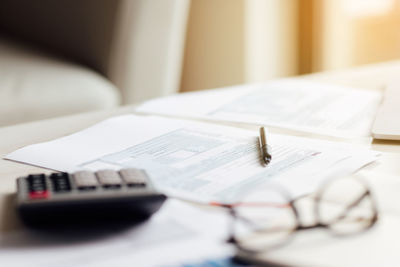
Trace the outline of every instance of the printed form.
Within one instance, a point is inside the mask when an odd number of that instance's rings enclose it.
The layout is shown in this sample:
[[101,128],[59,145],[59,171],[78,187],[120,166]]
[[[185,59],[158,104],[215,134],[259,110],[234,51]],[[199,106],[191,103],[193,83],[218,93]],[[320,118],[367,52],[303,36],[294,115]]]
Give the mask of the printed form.
[[381,93],[377,91],[365,90],[295,79],[285,79],[267,83],[241,86],[191,93],[187,93],[151,100],[139,106],[135,111],[143,113],[212,120],[271,126],[300,131],[345,138],[365,137],[370,135],[371,128],[378,106],[381,101]]
[[9,159],[61,171],[74,171],[80,169],[96,170],[103,169],[117,169],[131,167],[145,169],[160,190],[170,195],[200,201],[221,201],[228,202],[236,200],[254,189],[269,183],[277,183],[284,186],[295,196],[312,192],[321,181],[332,176],[349,174],[376,159],[377,153],[367,149],[350,146],[346,144],[280,135],[271,135],[269,140],[272,147],[272,162],[264,167],[261,158],[258,137],[258,132],[211,124],[150,116],[126,115],[109,119],[80,132],[52,141],[25,147],[5,156]]

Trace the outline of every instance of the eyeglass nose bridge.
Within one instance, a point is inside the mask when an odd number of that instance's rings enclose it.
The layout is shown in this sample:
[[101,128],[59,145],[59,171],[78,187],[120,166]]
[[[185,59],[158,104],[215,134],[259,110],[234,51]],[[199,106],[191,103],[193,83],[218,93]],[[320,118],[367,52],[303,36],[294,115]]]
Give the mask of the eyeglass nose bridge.
[[297,228],[296,227],[296,231],[308,230],[313,229],[324,228],[324,229],[329,227],[329,225],[318,222],[317,223],[308,225],[299,224]]
[[304,195],[306,196],[301,196],[294,199],[290,202],[291,207],[292,205],[293,212],[296,218],[297,225],[296,230],[306,230],[316,228],[327,228],[326,224],[321,223],[314,211],[316,210],[317,203],[315,198],[310,196]]

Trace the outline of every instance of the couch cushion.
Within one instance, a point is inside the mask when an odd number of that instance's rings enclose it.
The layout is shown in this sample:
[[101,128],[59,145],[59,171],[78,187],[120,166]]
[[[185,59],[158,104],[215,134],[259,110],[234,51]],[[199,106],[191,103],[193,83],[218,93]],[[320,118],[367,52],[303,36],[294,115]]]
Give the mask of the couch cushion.
[[44,54],[39,53],[26,47],[19,46],[14,43],[0,39],[0,126],[41,119],[100,109],[115,107],[120,103],[120,94],[116,87],[100,75],[89,69],[72,63],[66,62]]

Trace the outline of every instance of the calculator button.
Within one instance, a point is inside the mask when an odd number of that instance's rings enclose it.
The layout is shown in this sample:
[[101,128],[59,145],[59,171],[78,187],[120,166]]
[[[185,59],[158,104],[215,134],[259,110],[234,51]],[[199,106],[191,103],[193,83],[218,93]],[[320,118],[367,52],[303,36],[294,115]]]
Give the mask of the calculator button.
[[43,190],[45,191],[34,191],[29,193],[29,198],[32,199],[45,199],[49,197],[49,194],[47,190]]
[[119,172],[117,172],[113,170],[102,170],[97,172],[96,171],[96,176],[97,176],[100,183],[104,188],[120,188],[121,186],[122,181],[118,173]]
[[32,174],[34,175],[29,175],[27,178],[28,184],[29,198],[32,199],[39,199],[48,198],[48,194],[46,182],[44,174]]
[[144,187],[146,186],[148,177],[145,171],[140,169],[124,169],[119,172],[122,178],[127,185],[127,186],[132,187]]
[[95,174],[89,171],[78,171],[80,172],[76,172],[73,174],[73,178],[76,186],[79,190],[95,190],[98,184]]
[[58,193],[67,192],[71,191],[71,187],[68,173],[53,173],[50,175],[50,179],[52,183],[53,187],[53,191]]

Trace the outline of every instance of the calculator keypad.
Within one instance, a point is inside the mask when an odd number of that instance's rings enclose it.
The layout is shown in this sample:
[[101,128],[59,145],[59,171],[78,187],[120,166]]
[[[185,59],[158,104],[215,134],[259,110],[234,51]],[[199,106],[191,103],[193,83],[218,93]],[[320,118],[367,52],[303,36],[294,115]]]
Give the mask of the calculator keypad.
[[106,190],[116,192],[133,192],[140,189],[151,189],[151,187],[148,188],[148,178],[147,173],[143,170],[130,168],[132,169],[123,169],[119,171],[111,170],[101,170],[96,172],[84,171],[80,171],[70,174],[62,172],[60,173],[51,173],[50,175],[40,174],[33,174],[23,178],[25,181],[28,195],[28,199],[32,200],[41,199],[50,199],[57,196],[63,196],[65,197],[71,193],[81,195],[79,196],[98,194]]
[[33,174],[23,178],[27,194],[27,199],[32,200],[49,199],[62,197],[63,199],[71,194],[75,196],[90,197],[88,196],[102,195],[102,192],[109,191],[114,195],[120,192],[125,194],[129,192],[137,192],[142,189],[151,190],[152,188],[149,183],[149,178],[144,170],[130,168],[132,169],[123,169],[119,171],[111,170],[101,170],[96,172],[84,171],[80,171],[70,174],[62,172],[60,173],[51,173],[50,175],[40,174]]

